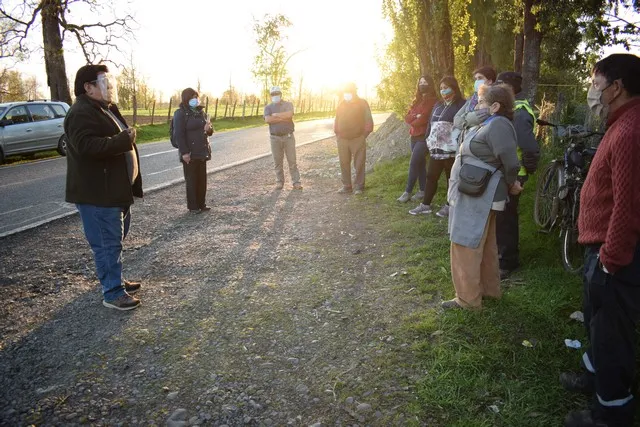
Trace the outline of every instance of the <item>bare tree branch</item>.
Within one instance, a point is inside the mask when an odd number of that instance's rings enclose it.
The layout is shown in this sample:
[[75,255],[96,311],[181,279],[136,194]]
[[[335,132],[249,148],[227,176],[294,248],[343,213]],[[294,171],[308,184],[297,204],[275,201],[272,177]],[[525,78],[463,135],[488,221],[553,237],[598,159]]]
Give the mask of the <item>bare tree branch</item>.
[[[40,4],[32,10],[31,17],[28,21],[15,17],[0,6],[0,58],[14,57],[20,54],[27,54],[28,50],[25,45],[30,30],[33,26],[42,8]],[[23,8],[22,14],[25,13]]]

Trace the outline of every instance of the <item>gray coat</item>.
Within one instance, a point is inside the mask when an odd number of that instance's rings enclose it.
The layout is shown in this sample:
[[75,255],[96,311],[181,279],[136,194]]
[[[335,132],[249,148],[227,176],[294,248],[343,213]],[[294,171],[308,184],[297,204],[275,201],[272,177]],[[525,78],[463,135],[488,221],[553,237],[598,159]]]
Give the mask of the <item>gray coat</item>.
[[455,127],[461,130],[465,130],[479,125],[489,117],[489,111],[487,108],[483,109],[475,110],[471,107],[471,103],[475,94],[458,110],[453,121]]
[[[451,241],[466,247],[477,248],[481,240],[489,214],[496,202],[502,202],[508,200],[508,186],[515,182],[519,166],[516,150],[516,140],[515,131],[510,121],[504,117],[495,117],[479,127],[470,129],[467,134],[452,169],[447,200],[451,206],[449,217],[449,232]],[[458,182],[461,163],[469,163],[486,169],[494,173],[483,195],[476,197],[468,196],[458,191]]]
[[517,155],[517,142],[516,133],[513,125],[510,120],[505,117],[499,116],[495,116],[490,121],[486,122],[472,138],[469,145],[471,153],[480,160],[502,171],[503,176],[498,185],[494,199],[495,202],[508,200],[508,187],[512,185],[516,179],[520,165]]

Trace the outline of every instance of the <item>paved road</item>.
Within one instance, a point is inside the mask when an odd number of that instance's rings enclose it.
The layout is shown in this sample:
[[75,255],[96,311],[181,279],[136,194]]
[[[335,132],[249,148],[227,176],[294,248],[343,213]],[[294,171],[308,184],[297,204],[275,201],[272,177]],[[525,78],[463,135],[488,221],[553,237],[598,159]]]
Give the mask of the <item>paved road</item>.
[[[35,227],[76,212],[75,206],[64,202],[64,195],[66,171],[66,161],[63,157],[0,168],[0,237]],[[208,164],[208,173],[271,154],[266,127],[259,127],[215,134],[211,137],[213,158]],[[141,167],[145,192],[152,191],[182,181],[182,168],[177,159],[177,152],[167,141],[139,145]],[[332,136],[333,118],[296,123],[296,134],[297,146]],[[385,121],[389,114],[376,114],[373,119],[377,125]]]

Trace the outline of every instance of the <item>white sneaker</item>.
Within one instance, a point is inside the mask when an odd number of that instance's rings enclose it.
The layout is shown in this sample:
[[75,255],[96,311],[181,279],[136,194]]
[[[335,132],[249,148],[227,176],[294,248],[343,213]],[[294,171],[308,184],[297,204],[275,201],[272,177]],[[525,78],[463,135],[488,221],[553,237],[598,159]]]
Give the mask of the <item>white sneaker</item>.
[[425,205],[421,203],[420,205],[413,209],[408,212],[412,215],[425,214],[429,214],[433,211],[430,205]]
[[411,200],[414,201],[421,201],[424,197],[424,191],[419,191],[411,197]]
[[401,203],[405,203],[409,201],[411,197],[411,195],[407,192],[405,192],[396,200]]
[[449,215],[449,205],[443,205],[440,210],[436,213],[437,216],[443,218],[447,218]]

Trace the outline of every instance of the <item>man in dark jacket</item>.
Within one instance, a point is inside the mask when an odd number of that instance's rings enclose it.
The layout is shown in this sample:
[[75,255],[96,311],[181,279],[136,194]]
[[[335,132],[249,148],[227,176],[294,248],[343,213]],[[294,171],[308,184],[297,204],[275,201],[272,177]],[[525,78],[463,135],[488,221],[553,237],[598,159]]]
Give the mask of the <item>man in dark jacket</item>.
[[129,128],[113,102],[114,98],[115,82],[104,65],[87,65],[80,68],[76,75],[74,87],[76,98],[65,119],[64,128],[68,137],[67,160],[66,202],[75,203],[80,214],[85,234],[94,254],[98,279],[102,286],[104,307],[120,310],[130,310],[138,307],[141,301],[129,294],[139,290],[140,284],[124,281],[122,277],[122,242],[128,231],[130,222],[130,206],[133,202],[133,197],[143,197],[142,186],[137,149],[135,144],[136,130]]
[[[339,193],[349,193],[360,194],[364,191],[365,179],[366,145],[366,137],[373,131],[373,121],[369,105],[366,100],[358,97],[355,83],[349,83],[344,87],[343,99],[337,107],[334,125],[334,131],[337,137],[337,141],[343,188],[339,189]],[[356,170],[355,182],[352,187],[351,170],[351,157]]]
[[[522,92],[522,77],[520,73],[509,71],[501,73],[497,76],[496,83],[504,83],[512,88],[516,99],[513,123],[516,131],[518,147],[517,151],[521,167],[518,174],[518,181],[523,185],[527,180],[529,174],[533,174],[536,170],[540,155],[538,142],[535,138],[534,127],[536,118],[532,108]],[[520,195],[511,195],[504,211],[498,212],[496,219],[496,234],[499,254],[500,272],[502,279],[506,278],[520,265],[519,258],[519,227],[518,208]]]

